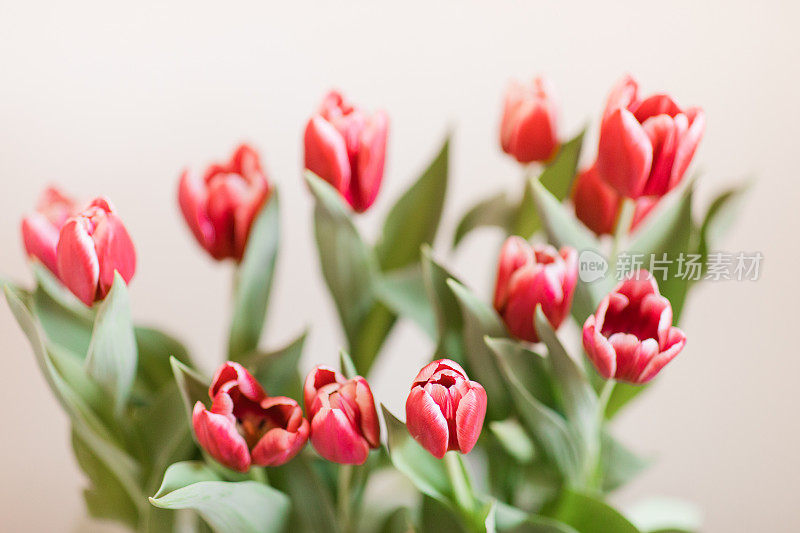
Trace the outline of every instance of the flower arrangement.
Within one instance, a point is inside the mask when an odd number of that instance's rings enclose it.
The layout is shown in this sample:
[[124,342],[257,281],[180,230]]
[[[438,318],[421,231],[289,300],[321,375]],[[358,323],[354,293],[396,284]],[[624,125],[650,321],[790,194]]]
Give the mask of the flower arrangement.
[[[579,170],[584,131],[567,141],[560,136],[553,88],[545,78],[508,86],[500,127],[500,147],[521,164],[526,175],[520,197],[501,192],[480,202],[463,214],[452,239],[454,249],[477,227],[498,226],[508,237],[499,252],[493,298],[483,298],[449,272],[432,251],[448,187],[448,140],[419,178],[392,204],[376,244],[367,243],[359,230],[358,215],[371,207],[381,191],[389,125],[387,113],[363,109],[331,91],[308,121],[304,135],[305,185],[315,201],[314,226],[321,271],[337,310],[347,345],[339,352],[339,368],[317,364],[304,378],[299,368],[305,335],[276,351],[259,346],[279,243],[279,193],[252,146],[240,145],[227,161],[209,165],[202,174],[186,169],[179,178],[177,202],[193,236],[214,260],[231,262],[236,271],[228,348],[212,378],[200,373],[182,342],[162,331],[133,323],[128,292],[136,270],[136,249],[120,214],[104,196],[82,204],[55,188],[46,189],[34,211],[22,219],[22,238],[37,283],[30,289],[5,281],[5,299],[31,344],[42,374],[70,419],[74,454],[89,483],[84,493],[88,513],[142,532],[212,529],[219,532],[496,531],[560,533],[694,531],[699,527],[695,515],[653,505],[622,513],[606,497],[642,470],[647,463],[615,438],[609,424],[684,348],[688,336],[677,326],[688,293],[697,283],[680,272],[683,254],[699,255],[702,273],[726,212],[742,194],[741,186],[725,191],[701,214],[692,201],[696,178],[685,177],[705,127],[702,109],[681,107],[667,93],[641,98],[636,80],[627,75],[612,89],[602,113],[595,162]],[[409,384],[404,413],[391,413],[373,394],[368,378],[396,321],[409,319],[432,338],[432,358]],[[384,495],[382,506],[368,505],[375,477],[385,474],[403,477],[418,493],[412,503]],[[660,260],[659,269],[623,265],[621,258],[631,251]]]

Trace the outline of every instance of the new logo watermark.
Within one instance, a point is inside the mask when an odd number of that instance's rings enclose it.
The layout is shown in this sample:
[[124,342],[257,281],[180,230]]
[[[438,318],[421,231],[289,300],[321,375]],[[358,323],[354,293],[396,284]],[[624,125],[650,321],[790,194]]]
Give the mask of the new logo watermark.
[[612,275],[618,282],[641,270],[648,270],[656,280],[680,279],[695,281],[705,280],[714,281],[757,281],[760,275],[763,256],[762,252],[726,252],[716,251],[708,254],[705,258],[700,254],[681,253],[677,254],[646,254],[630,252],[621,252],[618,256],[613,272],[609,272],[610,267],[609,262],[602,254],[594,250],[584,250],[579,253],[578,264],[579,279],[585,283],[591,283]]

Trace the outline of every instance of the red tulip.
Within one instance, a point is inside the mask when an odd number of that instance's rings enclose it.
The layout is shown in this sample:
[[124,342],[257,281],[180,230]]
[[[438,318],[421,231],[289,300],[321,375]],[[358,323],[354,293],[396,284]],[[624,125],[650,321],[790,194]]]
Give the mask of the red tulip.
[[60,230],[68,218],[76,213],[78,209],[77,205],[73,199],[65,195],[55,187],[49,187],[41,193],[35,212],[24,217],[22,223],[22,236],[26,252],[29,256],[37,259],[56,275],[58,272],[56,252]]
[[531,245],[521,237],[513,236],[507,239],[500,252],[494,298],[494,307],[501,316],[511,334],[516,337],[531,342],[538,342],[539,338],[535,328],[534,318],[537,305],[541,305],[543,312],[554,329],[558,328],[569,312],[578,274],[577,253],[572,247],[564,247],[558,253],[551,245]]
[[544,77],[536,77],[530,86],[525,86],[515,81],[511,82],[506,92],[500,131],[500,138],[503,151],[514,157],[521,163],[527,163],[535,161],[543,162],[553,158],[559,146],[557,134],[557,107],[551,85]]
[[134,246],[124,225],[107,199],[100,197],[92,201],[87,208],[67,219],[60,230],[56,253],[58,276],[64,285],[87,306],[105,298],[113,284],[116,270],[128,284],[134,275],[136,264],[136,256]]
[[186,169],[180,178],[178,194],[180,206],[186,221],[200,245],[215,259],[233,258],[237,262],[242,259],[253,221],[268,198],[271,191],[271,187],[261,166],[258,153],[248,145],[244,144],[237,148],[227,163],[209,165],[202,178]]
[[647,271],[639,270],[637,279],[631,278],[621,283],[601,301],[595,314],[588,317],[583,327],[583,343],[589,358],[603,377],[638,384],[645,383],[651,379],[682,350],[686,342],[684,333],[672,325],[672,310],[670,302],[660,294],[655,280]]
[[[623,200],[616,192],[603,181],[596,169],[596,165],[594,165],[578,174],[572,193],[572,198],[577,218],[598,235],[610,234],[614,232]],[[658,203],[658,197],[641,197],[636,200],[634,215],[629,231],[633,232]]]
[[454,450],[466,454],[473,448],[481,432],[487,408],[487,396],[483,387],[475,381],[470,381],[460,365],[449,359],[441,359],[428,364],[416,376],[406,403],[406,423],[410,433],[416,441],[437,458],[442,458],[447,451]]
[[217,370],[209,390],[212,406],[208,410],[199,400],[194,406],[192,420],[194,432],[199,443],[212,457],[224,466],[237,471],[247,472],[252,464],[260,466],[280,466],[294,457],[306,444],[309,433],[309,423],[303,416],[302,409],[295,400],[285,397],[269,397],[255,379],[238,363],[226,362]]
[[308,122],[304,133],[305,156],[305,167],[335,187],[356,212],[364,212],[373,204],[378,194],[383,176],[388,128],[388,117],[384,111],[377,111],[371,115],[347,101],[339,92],[331,91],[326,96],[317,112]]
[[609,96],[604,113],[601,127],[597,161],[598,170],[605,181],[622,196],[636,198],[643,196],[662,196],[678,185],[690,163],[704,131],[706,117],[700,108],[683,109],[667,94],[656,94],[643,100],[639,99],[637,82],[631,76],[626,76],[618,83]]
[[348,380],[330,367],[319,365],[310,372],[306,379],[304,387],[304,399],[311,425],[311,443],[322,457],[330,461],[343,464],[363,464],[367,459],[370,449],[380,447],[380,431],[378,418],[372,393],[369,385],[363,377],[357,376]]

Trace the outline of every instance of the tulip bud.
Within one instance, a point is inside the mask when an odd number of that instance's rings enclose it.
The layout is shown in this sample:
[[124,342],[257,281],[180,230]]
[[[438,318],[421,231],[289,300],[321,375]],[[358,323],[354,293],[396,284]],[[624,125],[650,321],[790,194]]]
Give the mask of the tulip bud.
[[513,236],[507,239],[500,252],[494,298],[494,307],[501,316],[511,334],[516,337],[531,342],[538,342],[539,337],[535,328],[534,316],[537,305],[541,305],[544,314],[554,329],[558,328],[569,311],[578,275],[577,252],[572,247],[564,247],[558,253],[551,245],[531,245],[521,237]]
[[655,279],[646,271],[640,270],[636,276],[622,282],[601,301],[594,315],[588,317],[583,327],[583,344],[589,358],[603,377],[638,384],[645,383],[651,379],[682,350],[686,342],[684,333],[672,325],[672,310],[670,302],[660,294]]
[[24,246],[28,256],[36,258],[50,270],[53,274],[58,275],[56,252],[60,231],[66,220],[77,212],[77,205],[73,199],[65,195],[55,187],[49,187],[41,193],[35,212],[24,217],[22,223],[22,234]]
[[487,408],[487,396],[483,387],[478,383],[468,379],[462,367],[450,359],[441,359],[428,364],[418,374],[414,380],[406,404],[406,422],[409,432],[416,441],[437,458],[442,458],[447,451],[454,450],[466,454],[473,448],[481,432]]
[[303,416],[302,409],[295,400],[285,397],[269,397],[255,379],[238,363],[226,362],[217,370],[209,390],[212,406],[208,410],[199,400],[194,406],[192,420],[194,432],[198,442],[220,464],[237,471],[247,472],[252,464],[260,466],[280,466],[295,457],[307,442],[309,431],[309,423]]
[[304,386],[304,401],[311,424],[311,443],[322,457],[330,461],[343,464],[363,464],[367,459],[370,449],[380,447],[380,431],[378,417],[371,389],[366,380],[360,376],[347,380],[339,373],[327,366],[319,365],[312,370],[307,377]]
[[529,87],[515,81],[511,82],[506,92],[500,131],[500,138],[503,151],[514,157],[521,163],[529,163],[535,161],[544,162],[550,160],[555,154],[559,145],[557,127],[557,108],[552,88],[547,79],[538,76]]
[[[578,174],[572,193],[572,198],[577,218],[598,235],[613,234],[622,205],[622,198],[609,186],[602,179],[596,169],[596,165],[594,165]],[[658,203],[659,197],[641,197],[636,200],[634,214],[629,231],[633,232]]]
[[305,158],[305,167],[333,186],[352,207],[358,213],[364,212],[373,204],[378,194],[383,176],[388,128],[388,117],[384,111],[377,111],[371,115],[349,103],[339,92],[331,91],[326,96],[317,112],[309,121],[304,132]]
[[134,275],[136,264],[136,256],[134,246],[124,225],[107,199],[100,197],[92,201],[87,208],[67,219],[60,230],[56,253],[58,276],[64,285],[79,299],[88,306],[106,297],[114,282],[115,270],[119,273],[127,284]]
[[244,144],[237,148],[227,163],[209,165],[202,178],[186,169],[180,178],[178,196],[181,209],[186,221],[200,245],[215,259],[233,258],[237,262],[242,259],[253,222],[272,190],[261,167],[258,153],[248,145]]
[[605,181],[622,196],[633,198],[644,196],[662,196],[678,185],[692,159],[705,128],[705,115],[700,108],[682,109],[669,95],[659,94],[640,100],[638,94],[638,84],[632,77],[626,76],[615,87],[608,98],[601,126],[597,162],[598,171]]

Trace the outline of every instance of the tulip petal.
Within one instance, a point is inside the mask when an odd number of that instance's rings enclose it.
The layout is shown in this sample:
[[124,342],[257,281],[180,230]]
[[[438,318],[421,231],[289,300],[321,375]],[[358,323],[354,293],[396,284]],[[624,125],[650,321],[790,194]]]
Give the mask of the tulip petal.
[[320,116],[314,116],[309,120],[304,134],[305,156],[305,167],[329,183],[343,195],[350,188],[351,171],[347,148],[343,137],[333,125]]
[[178,194],[179,204],[185,220],[197,240],[208,251],[214,241],[214,230],[207,213],[207,192],[201,181],[188,170],[184,170],[179,181]]
[[128,284],[135,273],[136,263],[136,257],[134,245],[124,225],[117,215],[109,212],[96,226],[93,237],[95,247],[99,264],[99,297],[104,298],[113,285],[115,272],[119,272],[124,281]]
[[438,458],[443,458],[448,449],[449,435],[448,424],[436,401],[421,387],[414,387],[408,397],[406,404],[406,425],[412,437],[431,454]]
[[685,112],[690,123],[688,129],[681,137],[678,141],[678,145],[675,155],[670,182],[671,187],[676,186],[682,179],[695,153],[697,147],[703,135],[705,128],[705,114],[700,108],[693,108]]
[[601,128],[597,160],[598,171],[605,181],[621,195],[627,197],[638,198],[641,194],[650,171],[653,157],[653,150],[649,137],[632,113],[624,109],[618,109],[602,122]]
[[638,104],[638,82],[630,75],[626,73],[615,85],[610,92],[607,98],[602,119],[604,121],[614,112],[618,109],[628,109],[635,108]]
[[378,111],[366,121],[360,135],[356,166],[356,175],[352,177],[350,185],[350,195],[353,207],[358,212],[363,212],[373,204],[377,196],[383,178],[388,130],[388,117],[384,111]]
[[481,385],[476,382],[469,382],[470,389],[459,401],[457,410],[455,416],[457,438],[459,451],[465,454],[470,452],[479,438],[482,428],[486,412],[487,402],[487,396],[485,391]]
[[322,407],[314,416],[311,422],[311,441],[313,446],[322,457],[330,461],[342,464],[362,464],[367,460],[369,453],[369,446],[367,442],[355,429],[343,411],[339,409],[333,409],[329,407]]
[[[307,376],[304,385],[304,404],[307,411],[311,409],[313,403],[319,389],[332,383],[341,383],[345,380],[337,371],[330,367],[325,365],[317,365]],[[310,412],[308,416],[314,416]]]
[[363,378],[359,376],[352,380],[355,384],[355,397],[354,399],[359,411],[359,428],[362,434],[372,448],[376,448],[380,446],[380,426],[373,395],[367,381]]
[[95,299],[99,277],[100,269],[94,243],[85,226],[84,222],[78,218],[74,218],[67,221],[61,230],[57,247],[57,255],[58,275],[62,282],[87,306],[91,306]]
[[683,349],[686,343],[686,338],[684,333],[676,327],[672,327],[669,332],[667,344],[668,348],[658,354],[650,360],[648,365],[641,372],[639,378],[639,383],[645,383],[649,381],[668,363]]
[[516,236],[511,236],[505,242],[500,252],[500,258],[498,262],[498,267],[495,286],[494,307],[499,311],[503,309],[507,303],[509,292],[508,286],[512,274],[526,264],[532,264],[534,260],[533,252],[529,244],[523,238]]
[[619,195],[600,178],[596,165],[594,165],[588,169],[581,172],[576,179],[572,194],[576,217],[587,227],[598,235],[611,234],[614,230],[620,204]]
[[22,219],[22,236],[25,249],[28,256],[36,258],[52,272],[57,275],[58,268],[57,263],[56,249],[59,237],[59,230],[43,215],[37,212],[29,215]]
[[589,358],[593,363],[600,375],[607,379],[612,378],[616,372],[616,354],[612,345],[600,332],[597,328],[595,315],[591,315],[587,319],[583,327],[582,336],[583,345]]
[[250,464],[250,454],[245,440],[236,430],[235,422],[229,416],[208,412],[201,402],[197,402],[193,408],[192,422],[195,434],[199,444],[216,460],[221,464],[236,471],[243,472],[248,471]]
[[658,115],[665,115],[671,118],[681,113],[681,109],[671,96],[664,94],[655,94],[638,103],[632,111],[639,122],[643,123],[649,119]]
[[676,151],[678,136],[681,122],[685,123],[685,116],[679,115],[674,119],[668,115],[662,114],[650,118],[642,125],[649,138],[653,148],[653,159],[649,177],[643,190],[643,195],[662,196],[668,192],[670,183],[670,178]]
[[260,466],[279,466],[286,463],[299,453],[307,442],[309,434],[309,424],[307,420],[303,419],[297,431],[291,431],[281,428],[275,428],[268,431],[259,441],[253,449],[251,454],[253,463]]

